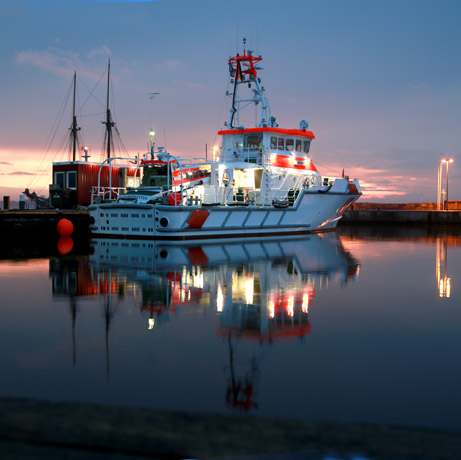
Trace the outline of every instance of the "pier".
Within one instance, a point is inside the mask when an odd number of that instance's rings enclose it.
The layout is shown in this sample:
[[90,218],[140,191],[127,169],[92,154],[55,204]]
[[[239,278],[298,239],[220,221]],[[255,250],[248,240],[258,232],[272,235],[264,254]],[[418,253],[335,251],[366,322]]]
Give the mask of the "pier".
[[340,222],[339,226],[352,225],[405,225],[428,226],[461,226],[461,211],[429,211],[407,210],[354,210],[346,212]]
[[62,219],[68,219],[73,225],[74,229],[72,235],[74,237],[87,235],[89,226],[89,213],[85,210],[69,210],[47,209],[42,209],[38,210],[0,210],[0,236],[4,239],[13,239],[17,241],[19,239],[45,239],[56,238],[60,236],[57,228],[58,222]]
[[437,203],[408,203],[404,204],[392,203],[374,203],[360,202],[353,205],[352,209],[347,210],[340,222],[340,226],[351,225],[369,225],[436,226],[461,226],[461,201],[450,201],[448,204],[448,210],[437,210]]

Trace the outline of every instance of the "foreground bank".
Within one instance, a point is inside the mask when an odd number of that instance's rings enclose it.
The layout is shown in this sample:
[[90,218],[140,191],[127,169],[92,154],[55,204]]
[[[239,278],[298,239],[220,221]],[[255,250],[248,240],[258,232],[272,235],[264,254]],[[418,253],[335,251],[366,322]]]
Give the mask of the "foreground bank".
[[0,398],[0,433],[2,452],[10,453],[8,458],[22,458],[14,454],[25,454],[27,458],[113,458],[137,458],[141,457],[173,459],[225,457],[241,455],[277,454],[277,458],[285,458],[283,452],[298,452],[302,455],[293,458],[322,458],[328,452],[349,457],[353,453],[361,453],[361,458],[378,459],[390,458],[397,459],[452,459],[461,457],[461,433],[383,425],[294,420],[264,417],[246,417],[114,407],[75,403],[59,403],[34,400]]

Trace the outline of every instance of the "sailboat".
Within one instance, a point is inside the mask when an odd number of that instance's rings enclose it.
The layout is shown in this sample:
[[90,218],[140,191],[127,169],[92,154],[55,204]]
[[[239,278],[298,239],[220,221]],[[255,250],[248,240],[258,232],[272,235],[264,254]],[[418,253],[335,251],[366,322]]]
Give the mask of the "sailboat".
[[[73,78],[73,107],[72,124],[70,128],[70,141],[72,157],[69,161],[61,162],[53,162],[52,169],[52,183],[49,187],[51,207],[69,209],[90,205],[92,198],[92,188],[99,184],[101,193],[109,197],[117,196],[121,191],[125,191],[127,186],[137,186],[140,181],[140,171],[127,162],[126,164],[112,164],[100,169],[100,162],[89,162],[88,148],[80,145],[79,133],[81,128],[77,125],[76,106],[76,71]],[[112,158],[114,151],[114,138],[117,133],[115,124],[112,118],[110,107],[110,59],[107,71],[107,91],[106,120],[102,122],[105,126],[104,150],[106,158]],[[79,148],[84,152],[80,159],[78,154]]]

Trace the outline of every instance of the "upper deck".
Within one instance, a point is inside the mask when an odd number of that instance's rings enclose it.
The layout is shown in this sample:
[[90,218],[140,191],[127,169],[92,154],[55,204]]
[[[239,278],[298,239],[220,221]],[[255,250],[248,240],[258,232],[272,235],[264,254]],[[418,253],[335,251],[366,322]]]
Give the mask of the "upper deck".
[[238,129],[222,130],[217,133],[222,136],[220,159],[222,161],[244,161],[262,164],[263,158],[263,153],[273,153],[281,155],[301,157],[306,158],[309,152],[311,140],[315,138],[313,133],[304,129],[284,129],[276,127],[262,127],[258,128]]

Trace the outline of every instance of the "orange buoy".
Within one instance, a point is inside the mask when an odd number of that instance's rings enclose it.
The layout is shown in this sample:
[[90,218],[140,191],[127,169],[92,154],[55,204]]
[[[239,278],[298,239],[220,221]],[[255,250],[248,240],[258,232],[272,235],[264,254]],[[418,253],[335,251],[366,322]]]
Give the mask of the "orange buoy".
[[71,237],[67,236],[61,236],[58,241],[57,246],[59,253],[63,255],[69,254],[72,251],[73,247],[73,240]]
[[74,227],[71,221],[67,219],[63,218],[58,221],[57,228],[59,235],[66,237],[70,236],[73,233]]

